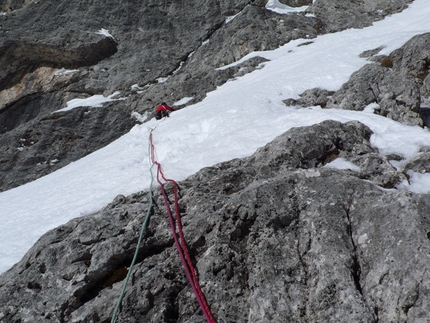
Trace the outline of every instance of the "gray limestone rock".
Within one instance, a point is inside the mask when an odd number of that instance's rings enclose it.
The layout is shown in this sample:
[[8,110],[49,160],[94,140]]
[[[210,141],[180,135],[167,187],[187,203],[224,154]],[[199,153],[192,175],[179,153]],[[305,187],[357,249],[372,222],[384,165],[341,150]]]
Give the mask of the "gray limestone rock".
[[[124,116],[120,106],[108,104],[105,108],[99,109],[80,108],[71,111],[52,114],[46,113],[44,117],[37,120],[32,120],[18,127],[14,131],[1,134],[2,142],[0,149],[0,191],[29,182],[67,165],[72,160],[76,160],[90,153],[107,145],[129,130],[136,123],[129,114]],[[34,97],[32,104],[35,108],[43,106],[47,101],[54,102],[59,100],[55,95],[38,97]]]
[[[428,196],[397,191],[397,184],[408,180],[408,171],[427,172],[428,153],[424,153],[399,170],[369,144],[371,129],[358,122],[342,123],[327,121],[311,127],[291,129],[247,158],[234,160],[205,168],[180,183],[180,207],[186,240],[204,292],[217,322],[346,322],[424,322],[429,316],[429,268],[430,205]],[[203,99],[207,93],[228,80],[260,68],[265,60],[258,56],[231,68],[217,69],[235,61],[252,51],[274,49],[293,39],[314,37],[321,33],[366,26],[406,7],[407,0],[356,1],[352,0],[280,0],[283,4],[294,6],[310,5],[307,13],[280,15],[265,9],[266,1],[152,1],[44,1],[0,0],[0,65],[0,190],[5,190],[42,176],[102,147],[129,130],[135,122],[130,115],[132,111],[149,112],[161,101],[173,102],[185,97],[193,97],[189,104]],[[95,214],[75,219],[43,235],[18,264],[0,276],[0,322],[109,322],[136,247],[139,230],[150,205],[149,192],[141,192],[127,197],[119,196],[109,205]],[[119,313],[118,322],[203,322],[204,318],[188,284],[175,248],[159,189],[154,189],[150,221]],[[382,114],[405,123],[416,124],[420,98],[429,97],[428,56],[428,33],[413,39],[388,57],[378,57],[378,48],[362,54],[376,63],[364,67],[334,95],[322,89],[307,90],[294,104],[362,109],[367,103],[378,102]],[[79,108],[68,112],[54,113],[70,100],[99,94],[110,95],[117,91],[125,100],[111,102],[102,109]],[[333,169],[329,163],[340,157],[356,165],[359,170]],[[166,185],[171,201],[173,196],[171,185]]]
[[[309,127],[292,129],[257,151],[249,158],[237,159],[205,168],[180,183],[180,206],[185,236],[205,295],[217,322],[345,322],[345,318],[352,322],[424,322],[429,315],[430,301],[429,253],[430,205],[428,196],[382,188],[371,181],[383,176],[383,172],[367,160],[385,160],[369,144],[370,130],[358,122],[339,123],[333,120]],[[7,322],[109,322],[137,242],[138,233],[149,206],[149,193],[143,192],[127,197],[119,196],[108,206],[96,214],[76,219],[43,235],[18,264],[0,276],[0,320]],[[153,196],[154,206],[149,224],[119,312],[118,322],[204,322],[204,318],[187,282],[174,246],[160,190],[155,189]],[[362,168],[359,172],[322,167],[332,160],[341,157],[351,161],[354,156],[362,156],[353,161]],[[173,198],[172,185],[166,185],[169,197]]]
[[326,107],[328,101],[330,96],[334,94],[334,92],[331,92],[324,89],[314,88],[304,91],[297,100],[291,98],[283,101],[288,106],[299,106],[306,107],[317,106]]
[[280,0],[279,2],[286,5],[293,7],[298,7],[302,6],[311,5],[313,1],[311,0]]
[[375,112],[406,124],[423,126],[427,115],[420,115],[420,107],[428,105],[429,92],[428,87],[428,53],[430,34],[426,33],[414,37],[400,48],[394,51],[387,57],[377,57],[379,49],[371,50],[361,55],[379,63],[369,64],[352,74],[350,80],[328,100],[326,107],[356,110],[361,110],[371,103],[378,103],[380,109]]
[[371,103],[378,103],[380,109],[375,112],[403,123],[411,125],[424,125],[419,113],[420,103],[420,87],[414,80],[385,67],[375,64],[369,64],[352,74],[348,82],[343,85],[327,102],[327,108],[335,108],[353,110],[362,110]]
[[420,115],[420,106],[428,106],[428,99],[430,95],[428,89],[428,62],[429,58],[428,53],[430,41],[430,34],[426,33],[414,37],[398,49],[394,51],[387,57],[380,57],[372,56],[378,54],[378,49],[362,55],[370,56],[369,59],[376,60],[380,64],[368,64],[353,74],[348,82],[330,98],[327,104],[327,108],[338,108],[356,110],[361,110],[370,103],[377,102],[381,109],[375,112],[400,122],[411,125],[424,125],[423,119]]
[[371,103],[376,103],[380,106],[374,112],[402,123],[410,125],[428,125],[428,111],[430,94],[428,62],[429,58],[428,53],[430,41],[430,34],[426,33],[414,37],[400,48],[394,51],[388,56],[377,56],[381,48],[373,49],[363,52],[360,56],[374,62],[366,65],[352,74],[350,78],[338,91],[331,93],[323,89],[310,89],[303,92],[298,99],[291,98],[284,100],[286,105],[295,105],[305,107],[318,105],[322,107],[355,110],[362,110]]
[[418,82],[422,83],[429,73],[429,61],[430,39],[430,33],[423,33],[425,34],[418,35],[412,38],[401,47],[390,54],[390,57],[393,61],[393,70],[407,76],[415,78]]
[[344,29],[351,28],[362,28],[368,26],[374,21],[381,20],[387,15],[401,11],[406,8],[408,3],[413,2],[410,0],[373,0],[355,1],[333,0],[315,0],[307,11],[313,14],[318,18],[321,18],[322,28],[329,32],[333,32]]
[[430,173],[430,152],[423,152],[416,157],[411,160],[403,167],[405,172],[409,171],[410,170],[419,173],[424,173],[422,174]]
[[[99,0],[84,2],[75,0],[43,1],[7,0],[0,3],[0,7],[4,14],[0,15],[0,87],[0,141],[1,171],[9,174],[0,178],[0,190],[6,190],[46,174],[82,157],[127,132],[133,125],[130,119],[131,112],[152,113],[155,106],[164,100],[170,104],[185,97],[192,97],[191,104],[202,100],[208,92],[230,79],[251,71],[261,63],[256,60],[224,70],[217,69],[241,58],[252,51],[275,49],[293,39],[314,37],[322,33],[362,26],[404,8],[407,1],[392,1],[382,0],[358,3],[352,0],[337,2],[330,1],[286,0],[280,3],[292,6],[309,5],[309,12],[314,12],[316,16],[299,13],[280,15],[266,9],[267,0],[215,1],[200,0],[191,2],[175,1],[123,1],[115,4]],[[124,100],[108,104],[109,112],[90,113],[86,118],[75,118],[80,112],[70,112],[72,116],[62,116],[69,121],[46,127],[44,120],[52,118],[51,113],[65,106],[71,99],[88,97],[94,95],[111,95],[117,91]],[[68,140],[66,145],[39,145],[27,134],[36,132],[39,137],[53,136],[52,142],[63,142],[65,137],[84,138],[98,144],[85,147],[77,140]],[[106,127],[104,133],[99,131],[71,134],[69,129],[90,129],[95,123],[110,124],[106,117],[115,120],[115,127]],[[41,171],[34,167],[21,167],[27,163],[33,165],[33,156],[41,165],[61,154],[61,163],[52,164]],[[17,142],[28,141],[23,151],[17,151]],[[75,71],[64,74],[64,70]]]
[[304,107],[318,105],[322,107],[355,110],[362,110],[371,103],[376,103],[380,106],[374,112],[408,125],[428,125],[428,112],[430,92],[429,88],[429,59],[428,50],[430,42],[430,34],[426,33],[414,37],[400,48],[394,51],[388,56],[377,56],[381,48],[373,49],[363,52],[360,56],[376,63],[368,64],[352,74],[349,80],[337,91],[332,95],[323,89],[311,89],[302,93],[298,99],[289,98],[284,101],[287,106],[296,105]]
[[429,54],[430,48],[430,33],[426,33],[414,37],[405,44],[405,45],[391,53],[390,57],[392,57],[393,63],[393,70],[394,70],[403,75],[407,75],[409,78],[413,78],[420,86],[421,100],[421,105],[425,106],[429,106],[430,98],[430,85],[429,87],[430,79],[429,74],[430,58]]
[[[88,3],[76,1],[60,1],[55,5],[48,1],[25,2],[7,1],[12,11],[0,17],[0,62],[4,67],[0,72],[0,124],[2,173],[7,173],[0,178],[0,190],[6,190],[44,175],[88,154],[122,135],[134,125],[129,116],[134,110],[142,114],[153,111],[154,107],[162,101],[172,103],[186,97],[193,97],[191,104],[203,99],[207,93],[228,80],[252,71],[264,60],[256,59],[223,71],[215,68],[231,63],[254,50],[274,49],[294,38],[316,36],[315,19],[296,14],[284,16],[265,9],[265,5],[246,1],[200,1],[185,4],[181,1],[157,2],[146,0],[145,4],[129,1],[119,4],[107,4],[101,0]],[[117,91],[126,99],[107,104],[108,112],[94,112],[81,119],[74,116],[84,113],[72,111],[62,115],[63,122],[51,122],[52,127],[46,127],[46,120],[56,119],[52,112],[64,107],[71,99],[88,97],[97,94],[110,95]],[[113,119],[116,127],[106,127],[104,132],[88,130],[84,135],[79,129],[92,129],[95,123],[110,124]],[[22,167],[23,164],[44,164],[53,158],[62,161],[40,170],[34,167]],[[40,138],[49,136],[59,145],[39,145]],[[81,141],[98,143],[82,147]],[[28,134],[33,132],[38,131],[37,140]],[[17,150],[25,140],[25,150]],[[70,136],[84,140],[67,140]],[[72,135],[67,128],[78,130]],[[33,156],[38,160],[33,163]]]

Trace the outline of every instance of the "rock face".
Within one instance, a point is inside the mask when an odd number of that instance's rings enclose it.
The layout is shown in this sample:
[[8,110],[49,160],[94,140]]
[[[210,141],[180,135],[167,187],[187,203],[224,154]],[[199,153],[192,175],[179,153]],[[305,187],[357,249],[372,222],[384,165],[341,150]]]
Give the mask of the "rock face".
[[[280,15],[266,9],[267,0],[215,1],[136,1],[130,0],[114,3],[98,0],[87,2],[72,0],[44,1],[2,0],[0,6],[4,14],[0,15],[0,131],[0,191],[12,188],[47,174],[102,147],[128,131],[136,123],[129,115],[134,111],[151,116],[154,107],[164,100],[171,104],[185,97],[194,98],[186,104],[193,104],[205,97],[206,93],[232,78],[253,70],[261,61],[255,60],[224,70],[215,69],[229,64],[252,51],[274,49],[293,39],[314,37],[322,33],[370,25],[372,21],[403,9],[409,1],[403,0],[390,1],[384,0],[358,2],[351,0],[334,1],[330,0],[284,0],[280,3],[292,6],[309,5],[308,12],[315,15],[300,13]],[[117,91],[122,99],[105,106],[109,111],[95,111],[84,107],[59,115],[51,115],[55,111],[66,106],[67,102],[76,98],[85,98],[95,95],[111,95]],[[90,131],[97,124],[105,126],[103,131]],[[115,126],[109,127],[111,120],[115,120]],[[83,142],[93,142],[86,146]]]
[[420,101],[420,88],[418,84],[414,79],[406,77],[391,70],[391,69],[375,64],[370,64],[365,66],[353,74],[348,82],[343,85],[341,89],[334,94],[327,104],[327,108],[336,108],[352,110],[362,110],[371,103],[377,103],[379,106],[377,113],[403,123],[411,125],[423,125],[423,122],[419,115]]
[[[0,134],[1,138],[0,189],[5,190],[44,175],[105,145],[129,130],[135,123],[130,116],[132,110],[144,114],[162,101],[174,102],[186,97],[195,98],[190,103],[203,99],[206,93],[236,75],[243,65],[222,72],[214,69],[231,62],[254,50],[274,49],[294,38],[317,35],[316,19],[302,14],[289,15],[284,22],[281,16],[265,9],[265,3],[252,4],[247,1],[228,1],[216,2],[203,0],[186,3],[179,1],[130,1],[109,4],[99,0],[88,3],[64,0],[53,3],[49,1],[28,2],[10,1],[2,5],[5,11],[22,8],[0,16],[0,63],[3,67],[0,73]],[[73,111],[53,116],[52,112],[64,107],[71,99],[88,97],[94,95],[110,95],[118,91],[124,100],[113,102],[108,106],[109,112],[88,112],[84,118],[78,117],[85,112]],[[91,129],[95,123],[108,124],[114,119],[116,127],[106,127],[104,132],[83,133],[80,128]],[[90,147],[82,147],[79,140],[70,140],[70,136],[96,142]],[[53,145],[41,144],[41,138],[52,137]],[[64,124],[76,130],[76,134],[65,134]],[[251,71],[258,63],[247,63],[247,71]],[[57,118],[62,122],[51,122],[48,128],[45,121]],[[29,136],[36,128],[39,134]],[[227,23],[227,18],[238,15]],[[54,166],[50,160],[58,160]],[[89,111],[84,107],[79,109]]]
[[[430,280],[429,273],[430,205],[428,193],[419,195],[393,189],[416,173],[428,171],[429,152],[425,152],[399,170],[369,144],[371,130],[358,122],[342,123],[327,121],[310,127],[292,129],[244,159],[237,159],[206,168],[180,183],[180,207],[186,239],[205,294],[217,322],[426,322],[430,316]],[[219,69],[252,51],[275,48],[293,39],[306,38],[351,27],[362,27],[389,14],[403,9],[409,1],[397,0],[358,1],[350,0],[283,0],[279,2],[292,6],[310,5],[307,12],[280,16],[264,8],[268,1],[151,1],[46,1],[0,0],[0,34],[0,190],[6,190],[42,176],[107,144],[129,130],[137,122],[130,116],[133,111],[150,114],[155,104],[164,101],[174,102],[185,97],[192,97],[191,103],[203,99],[207,92],[230,79],[256,69],[265,60],[257,57],[231,68]],[[137,244],[137,236],[151,201],[149,191],[127,196],[119,196],[109,205],[95,214],[75,219],[45,234],[14,267],[0,276],[0,322],[109,322]],[[287,100],[289,104],[313,105],[360,110],[371,103],[377,103],[381,114],[407,124],[423,124],[418,112],[430,95],[430,78],[428,74],[428,33],[413,39],[387,57],[378,57],[379,48],[363,54],[372,63],[353,74],[350,81],[335,93],[320,89],[309,89],[297,100]],[[169,228],[161,192],[155,188],[151,216],[122,304],[117,322],[204,322],[204,318],[186,280]],[[110,102],[100,109],[81,108],[53,114],[72,99],[117,93],[120,100]],[[350,163],[345,169],[333,169],[333,163],[342,159]],[[166,185],[171,200],[173,196],[172,186]]]
[[[257,151],[250,158],[233,160],[206,168],[180,183],[180,205],[186,239],[198,272],[200,281],[217,322],[345,322],[345,317],[352,322],[425,322],[429,315],[430,301],[429,251],[430,211],[430,197],[379,187],[381,173],[374,166],[376,159],[383,173],[390,172],[400,181],[406,176],[396,170],[368,144],[371,132],[367,127],[357,122],[343,123],[328,121],[311,127],[292,129]],[[136,245],[137,233],[149,206],[149,196],[147,191],[127,197],[118,196],[108,207],[93,215],[75,219],[43,236],[18,264],[0,277],[0,318],[5,322],[109,322]],[[204,318],[187,282],[171,237],[161,194],[156,189],[151,219],[123,300],[117,322],[203,322]],[[353,161],[360,171],[330,169],[326,164],[338,157]]]
[[333,108],[353,110],[362,110],[372,103],[376,103],[378,107],[374,112],[405,124],[423,126],[426,115],[421,114],[420,108],[429,106],[430,91],[429,82],[429,68],[428,55],[430,48],[430,34],[426,33],[414,37],[403,46],[385,57],[377,56],[381,48],[361,54],[368,59],[374,62],[366,65],[351,75],[350,79],[338,91],[331,93],[323,89],[310,89],[302,93],[299,99],[288,99],[284,101],[287,105],[299,105],[305,107],[319,105],[324,108]]
[[340,29],[363,27],[368,26],[374,21],[383,19],[387,15],[400,11],[406,8],[408,3],[413,2],[409,0],[382,0],[378,1],[368,0],[361,1],[323,0],[316,0],[308,10],[310,12],[316,15],[316,17],[325,17],[321,19],[322,27],[328,32],[334,32]]
[[373,64],[367,65],[352,75],[350,80],[341,87],[328,102],[327,107],[342,108],[356,110],[360,110],[370,103],[375,102],[379,104],[380,108],[377,112],[394,120],[411,125],[423,125],[423,121],[419,114],[421,105],[427,104],[430,94],[427,89],[429,72],[428,63],[428,52],[430,48],[430,33],[414,37],[399,49],[394,51],[387,57],[370,57],[371,59],[378,60],[380,64]]

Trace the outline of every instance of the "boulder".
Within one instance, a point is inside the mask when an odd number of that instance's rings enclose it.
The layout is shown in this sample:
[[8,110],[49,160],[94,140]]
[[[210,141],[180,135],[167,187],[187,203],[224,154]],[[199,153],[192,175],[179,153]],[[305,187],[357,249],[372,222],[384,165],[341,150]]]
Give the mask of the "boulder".
[[426,33],[414,37],[388,56],[379,56],[380,48],[363,52],[360,56],[372,62],[352,74],[350,78],[340,89],[333,93],[317,88],[304,91],[297,100],[292,98],[284,100],[286,105],[294,105],[306,107],[318,105],[324,108],[333,108],[363,111],[370,103],[377,103],[377,107],[374,112],[405,124],[410,125],[428,126],[428,111],[430,94],[428,60],[428,55],[430,40],[430,34]]
[[315,88],[304,91],[297,100],[290,98],[283,101],[288,106],[299,106],[306,107],[317,106],[321,106],[322,108],[326,107],[328,101],[330,96],[334,94],[334,92],[328,91],[324,89],[318,88]]
[[419,112],[420,104],[420,87],[413,79],[405,76],[385,67],[375,64],[369,64],[352,74],[350,78],[328,101],[326,107],[353,110],[363,110],[371,103],[376,103],[380,106],[375,112],[399,122],[410,125],[423,125],[423,121],[420,116]]

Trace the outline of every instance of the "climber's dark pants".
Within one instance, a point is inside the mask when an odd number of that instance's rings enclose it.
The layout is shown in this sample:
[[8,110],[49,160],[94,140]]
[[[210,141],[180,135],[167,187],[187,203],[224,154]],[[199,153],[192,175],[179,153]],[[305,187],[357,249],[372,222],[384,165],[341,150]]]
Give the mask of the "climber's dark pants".
[[155,117],[158,121],[159,120],[164,117],[169,117],[169,115],[168,111],[163,110],[158,112],[157,112]]

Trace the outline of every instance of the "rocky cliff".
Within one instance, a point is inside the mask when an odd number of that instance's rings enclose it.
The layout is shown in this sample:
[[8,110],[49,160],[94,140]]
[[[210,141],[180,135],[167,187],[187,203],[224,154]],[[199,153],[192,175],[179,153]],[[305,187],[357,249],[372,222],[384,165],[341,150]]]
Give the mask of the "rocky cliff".
[[[208,1],[202,0],[190,2],[176,1],[125,1],[118,3],[107,3],[103,1],[26,1],[2,0],[0,6],[4,12],[0,17],[0,139],[0,190],[10,189],[58,169],[102,147],[128,131],[136,123],[131,117],[131,111],[152,113],[154,106],[162,101],[174,102],[185,97],[192,97],[191,104],[204,98],[205,94],[231,78],[253,70],[262,60],[254,59],[233,68],[222,70],[214,69],[233,62],[252,51],[273,49],[295,38],[312,38],[319,34],[354,27],[363,27],[387,15],[404,9],[409,1],[404,0],[352,1],[332,1],[290,0],[281,2],[293,6],[310,5],[307,12],[280,15],[266,9],[266,0],[242,1]],[[117,92],[123,100],[113,101],[106,105],[108,109],[89,109],[84,107],[66,112],[52,113],[62,108],[72,99],[90,97],[94,95],[112,95]]]
[[[419,195],[381,187],[389,182],[403,179],[405,175],[395,170],[387,160],[369,145],[370,130],[359,122],[342,123],[327,121],[311,127],[292,129],[246,159],[234,160],[203,169],[180,184],[180,206],[186,237],[208,301],[218,322],[425,322],[429,312],[429,255],[430,206],[428,195]],[[127,197],[119,196],[107,207],[94,215],[75,219],[43,236],[18,264],[0,277],[0,314],[4,322],[109,322],[136,245],[138,232],[149,205],[149,193],[143,192]],[[168,226],[161,193],[157,190],[154,194],[154,209],[117,322],[204,322],[203,317],[184,275]],[[332,169],[323,166],[335,158],[352,159],[362,172]]]
[[[430,316],[429,271],[430,204],[428,195],[399,191],[393,188],[407,177],[408,170],[427,171],[429,154],[425,152],[399,171],[388,162],[402,157],[381,155],[369,142],[372,131],[359,122],[342,123],[326,121],[315,126],[291,129],[247,158],[234,160],[203,169],[180,183],[180,206],[187,242],[209,304],[218,322],[427,322]],[[0,15],[0,63],[0,137],[0,189],[6,190],[48,173],[105,145],[127,131],[135,124],[130,112],[150,112],[158,101],[193,97],[192,103],[202,99],[207,92],[231,78],[255,69],[261,61],[257,58],[225,70],[214,69],[231,63],[251,51],[275,48],[295,38],[312,38],[320,34],[352,27],[363,27],[389,14],[406,8],[408,1],[293,1],[281,1],[292,6],[310,5],[306,12],[280,16],[264,8],[267,1],[150,1],[121,1],[114,3],[98,1],[3,1],[0,5],[5,14]],[[141,192],[130,196],[119,196],[109,205],[95,214],[75,219],[45,234],[13,268],[0,276],[0,322],[109,322],[137,243],[137,233],[150,206],[149,192]],[[317,104],[326,107],[360,110],[370,103],[379,103],[377,113],[406,124],[423,125],[419,107],[429,96],[428,55],[428,33],[414,38],[388,56],[378,56],[379,49],[361,54],[370,61],[335,93],[320,89],[308,89],[299,100],[288,99],[285,103],[306,106]],[[119,313],[118,322],[204,322],[204,318],[186,280],[168,226],[161,192],[155,189],[150,222]],[[110,102],[107,109],[80,108],[53,114],[70,100],[99,94],[110,95],[118,91],[122,100]],[[331,169],[330,162],[341,157],[360,169]],[[165,187],[172,198],[172,186]]]

